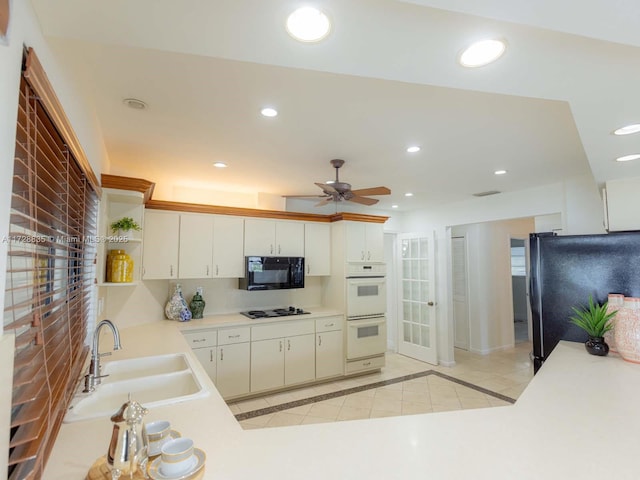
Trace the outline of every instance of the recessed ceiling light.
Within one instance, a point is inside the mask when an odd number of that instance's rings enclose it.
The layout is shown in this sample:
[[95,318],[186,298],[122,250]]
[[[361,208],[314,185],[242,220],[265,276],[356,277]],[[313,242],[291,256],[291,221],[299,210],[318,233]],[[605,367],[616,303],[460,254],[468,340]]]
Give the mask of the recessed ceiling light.
[[324,183],[328,184],[332,184],[335,183],[335,180],[329,180]]
[[629,161],[640,159],[640,154],[631,154],[629,155],[628,155],[616,158],[616,161],[620,162],[624,162]]
[[123,100],[124,104],[132,109],[143,110],[147,108],[147,104],[144,102],[138,99],[132,98],[127,98]]
[[506,47],[505,41],[492,39],[490,40],[484,40],[474,43],[461,53],[459,57],[459,62],[462,66],[469,67],[478,67],[486,65],[496,60],[504,54]]
[[219,168],[226,168],[227,166],[227,164],[223,162],[215,162],[213,165],[214,167]]
[[420,151],[421,149],[421,147],[417,146],[411,146],[406,149],[406,151],[409,153],[416,153]]
[[493,173],[496,175],[503,175],[507,173],[507,171],[505,170],[497,170]]
[[409,192],[405,193],[405,195],[406,197],[410,197],[414,195],[413,193]]
[[395,204],[391,206],[391,208],[396,209],[399,207],[397,206],[399,205]]
[[261,110],[261,114],[266,117],[274,117],[278,115],[278,111],[275,109],[271,107],[266,107]]
[[303,7],[296,10],[288,16],[286,23],[286,30],[293,38],[302,42],[316,42],[321,40],[327,36],[331,29],[331,24],[326,14],[316,8],[310,7]]
[[615,130],[613,133],[616,135],[627,135],[636,133],[640,132],[640,124],[629,124],[631,125],[624,126]]

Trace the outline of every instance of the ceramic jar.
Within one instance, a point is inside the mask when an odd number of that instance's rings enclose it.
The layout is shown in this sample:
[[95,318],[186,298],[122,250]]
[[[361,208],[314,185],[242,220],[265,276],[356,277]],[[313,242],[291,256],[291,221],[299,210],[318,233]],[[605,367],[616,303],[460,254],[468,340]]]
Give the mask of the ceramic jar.
[[196,290],[196,294],[193,296],[189,306],[192,314],[193,319],[203,319],[203,312],[206,304],[202,296],[202,287],[198,287]]
[[624,306],[617,312],[614,334],[615,343],[617,351],[624,360],[635,363],[640,363],[640,298],[626,297],[624,300]]
[[[624,307],[624,295],[620,294],[609,294],[607,304],[607,313],[610,313],[614,311],[618,311]],[[604,341],[608,344],[610,352],[617,353],[615,342],[615,337],[614,333],[617,316],[616,314],[610,321],[614,328],[604,334]]]
[[111,250],[108,257],[107,280],[114,283],[128,283],[133,282],[133,261],[129,255],[123,250]]
[[165,306],[165,314],[168,319],[179,321],[191,321],[192,315],[183,296],[180,284],[176,284],[173,294]]

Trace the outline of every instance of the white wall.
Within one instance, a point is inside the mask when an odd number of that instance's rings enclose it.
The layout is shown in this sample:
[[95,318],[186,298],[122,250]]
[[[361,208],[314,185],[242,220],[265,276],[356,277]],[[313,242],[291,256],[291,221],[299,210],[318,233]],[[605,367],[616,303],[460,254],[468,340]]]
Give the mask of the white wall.
[[[79,98],[75,87],[69,81],[59,67],[40,31],[37,20],[28,0],[14,0],[12,4],[8,44],[0,44],[0,239],[5,239],[8,232],[17,111],[23,45],[34,48],[55,90],[95,172],[98,176],[105,168],[107,161],[105,150],[92,110]],[[3,385],[7,385],[12,377],[12,363],[4,360],[9,354],[12,359],[13,343],[12,336],[0,340],[0,355],[3,360],[0,364],[0,376]],[[7,420],[10,406],[4,394],[0,398],[0,432],[9,432]],[[6,261],[7,243],[3,240],[0,244],[0,289],[4,292],[6,276]],[[8,452],[8,435],[0,435],[0,452]],[[0,460],[0,478],[6,478],[6,455],[1,455]],[[4,295],[0,299],[0,310],[4,310]]]
[[[394,224],[399,226],[400,231],[410,233],[420,233],[434,231],[436,236],[436,250],[437,295],[438,357],[442,364],[449,365],[454,363],[452,302],[450,291],[450,253],[448,249],[451,235],[447,229],[452,226],[547,215],[559,215],[562,220],[563,234],[587,234],[604,233],[603,224],[603,211],[597,186],[589,175],[550,185],[485,197],[471,199],[467,201],[444,205],[394,216]],[[497,339],[504,338],[504,332],[485,330],[478,346],[497,346],[501,342]],[[470,264],[469,269],[477,268]],[[478,303],[485,301],[479,298]]]
[[[231,313],[252,309],[293,306],[311,310],[321,304],[324,277],[305,277],[305,289],[278,290],[274,291],[248,291],[238,289],[238,279],[216,279],[180,280],[180,284],[186,301],[190,301],[198,285],[203,287],[203,297],[206,303],[204,315]],[[111,319],[121,328],[150,322],[165,321],[164,308],[177,282],[166,280],[154,280],[152,281],[143,281],[141,285],[133,287],[116,287],[104,288],[106,310],[101,317]]]
[[458,226],[451,229],[452,235],[465,235],[467,239],[470,325],[470,352],[484,354],[513,346],[514,342],[513,316],[511,286],[510,237],[526,237],[534,231],[535,226],[532,218],[506,221],[481,223],[464,226]]

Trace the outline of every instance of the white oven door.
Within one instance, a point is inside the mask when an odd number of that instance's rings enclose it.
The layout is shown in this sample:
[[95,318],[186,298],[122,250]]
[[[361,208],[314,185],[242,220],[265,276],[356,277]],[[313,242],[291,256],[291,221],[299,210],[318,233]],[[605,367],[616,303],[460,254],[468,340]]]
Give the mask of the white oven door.
[[386,321],[384,316],[378,317],[347,321],[347,358],[348,360],[384,354],[386,350]]
[[347,317],[354,317],[368,315],[386,314],[386,281],[385,277],[370,277],[368,278],[347,278]]

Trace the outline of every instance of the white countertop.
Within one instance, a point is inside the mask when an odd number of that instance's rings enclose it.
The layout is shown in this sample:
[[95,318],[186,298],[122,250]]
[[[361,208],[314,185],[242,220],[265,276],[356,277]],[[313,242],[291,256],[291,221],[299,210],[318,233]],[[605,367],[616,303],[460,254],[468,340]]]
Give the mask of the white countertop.
[[287,321],[296,321],[308,319],[314,319],[328,316],[337,315],[343,316],[345,314],[341,311],[319,308],[314,308],[312,312],[306,314],[264,318],[251,319],[239,313],[222,314],[206,316],[202,319],[191,320],[187,322],[178,323],[180,330],[184,331],[215,327],[238,326],[254,326],[263,323],[271,323]]
[[[506,479],[511,480],[542,479],[615,478],[619,480],[640,478],[640,466],[636,460],[640,447],[640,366],[627,363],[616,357],[595,357],[587,354],[582,344],[561,342],[514,406],[253,430],[243,431],[209,380],[203,381],[213,392],[206,398],[152,409],[145,421],[165,419],[207,453],[205,479],[219,480],[352,479],[382,480],[395,479]],[[106,452],[112,429],[110,420],[106,418],[63,425],[45,471],[44,479],[82,479],[94,461]],[[177,352],[190,352],[189,347],[174,322],[159,322],[121,330],[124,350],[114,353],[113,359]],[[200,378],[206,375],[198,365],[195,372]]]

